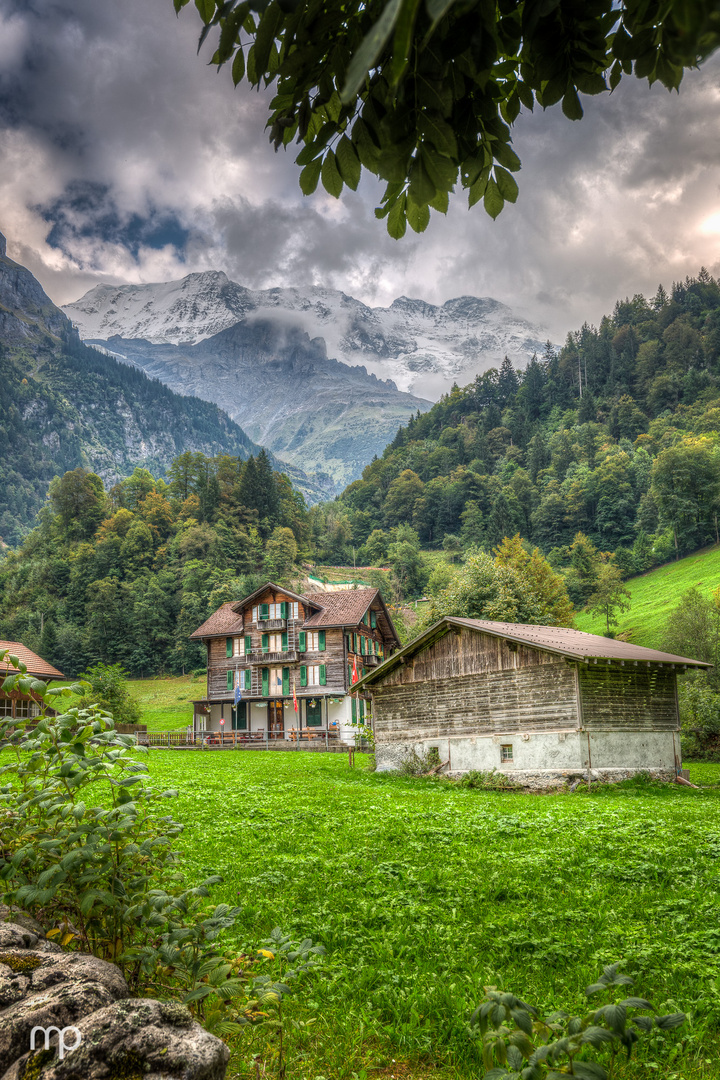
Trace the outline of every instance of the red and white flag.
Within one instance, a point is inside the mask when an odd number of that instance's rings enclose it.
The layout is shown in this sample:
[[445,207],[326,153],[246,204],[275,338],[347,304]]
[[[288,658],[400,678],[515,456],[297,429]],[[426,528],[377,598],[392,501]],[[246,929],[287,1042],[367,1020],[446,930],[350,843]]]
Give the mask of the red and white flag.
[[298,701],[296,694],[296,684],[294,679],[293,682],[293,700],[294,710],[297,714],[299,710]]
[[359,676],[357,668],[357,662],[356,657],[353,657],[352,684],[354,684],[359,681]]

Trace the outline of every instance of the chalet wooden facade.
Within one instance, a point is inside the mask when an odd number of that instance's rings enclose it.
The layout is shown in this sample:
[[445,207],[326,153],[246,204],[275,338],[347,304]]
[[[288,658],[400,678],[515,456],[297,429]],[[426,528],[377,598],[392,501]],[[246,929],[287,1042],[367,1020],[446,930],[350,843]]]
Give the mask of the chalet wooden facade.
[[[0,654],[8,650],[10,654],[26,665],[28,675],[46,681],[66,678],[61,672],[21,643],[0,640]],[[5,719],[10,718],[25,719],[37,717],[41,710],[40,700],[37,695],[13,691],[6,693],[0,690],[0,718]],[[18,669],[8,661],[0,663],[0,683],[7,675],[17,673]],[[53,709],[47,711],[54,715]]]
[[194,732],[240,731],[249,737],[292,738],[302,731],[314,733],[324,732],[345,740],[354,732],[353,721],[364,721],[367,695],[350,694],[354,684],[367,672],[391,656],[400,643],[391,618],[377,589],[367,588],[300,595],[269,582],[244,600],[223,604],[191,637],[206,643],[208,658],[207,697],[194,703]]
[[435,748],[450,773],[496,769],[539,784],[570,775],[623,775],[643,769],[673,776],[680,765],[680,752],[676,676],[684,668],[709,666],[697,661],[574,630],[445,617],[362,679],[357,688],[371,694],[378,770],[395,768],[412,753]]

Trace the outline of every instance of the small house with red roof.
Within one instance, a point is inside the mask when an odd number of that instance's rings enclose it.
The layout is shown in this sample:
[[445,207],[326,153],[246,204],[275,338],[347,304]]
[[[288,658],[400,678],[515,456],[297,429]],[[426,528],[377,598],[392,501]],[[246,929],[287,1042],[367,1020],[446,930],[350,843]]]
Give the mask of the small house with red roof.
[[[0,640],[0,656],[6,651],[26,666],[28,675],[47,682],[57,679],[65,679],[64,674],[21,643],[17,642]],[[5,719],[11,717],[21,719],[33,718],[41,712],[40,700],[36,695],[13,691],[6,693],[0,689],[0,718]],[[9,675],[16,674],[20,670],[7,659],[0,661],[0,683]]]
[[360,588],[299,594],[269,582],[244,599],[223,604],[190,636],[206,644],[208,661],[207,696],[194,703],[194,732],[241,732],[247,737],[264,737],[275,740],[326,733],[346,742],[365,719],[367,696],[354,693],[353,688],[365,674],[391,656],[401,644],[390,615],[377,588]]

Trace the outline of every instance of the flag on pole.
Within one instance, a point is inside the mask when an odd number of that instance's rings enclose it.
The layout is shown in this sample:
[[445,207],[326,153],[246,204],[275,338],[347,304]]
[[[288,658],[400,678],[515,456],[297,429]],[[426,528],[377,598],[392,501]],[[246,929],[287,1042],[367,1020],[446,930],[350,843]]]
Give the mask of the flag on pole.
[[296,694],[296,683],[294,678],[293,681],[293,700],[294,710],[297,714],[299,710],[298,700]]
[[234,703],[236,707],[241,700],[240,675],[239,669],[236,669],[235,675],[234,698]]
[[359,681],[359,677],[357,667],[357,661],[356,657],[353,657],[352,684],[354,684]]

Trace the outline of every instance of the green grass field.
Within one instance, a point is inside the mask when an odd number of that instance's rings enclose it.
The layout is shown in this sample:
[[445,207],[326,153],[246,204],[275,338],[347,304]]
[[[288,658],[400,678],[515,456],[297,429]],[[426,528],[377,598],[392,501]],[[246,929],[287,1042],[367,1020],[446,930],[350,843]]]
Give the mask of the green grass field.
[[[257,945],[276,925],[298,939],[309,936],[327,947],[323,974],[312,979],[287,1007],[291,1024],[288,1078],[362,1080],[424,1076],[441,1069],[446,1077],[479,1077],[483,1070],[464,1023],[488,984],[502,987],[545,1009],[583,1010],[583,988],[597,977],[603,964],[622,959],[637,981],[633,992],[651,998],[660,1011],[687,1011],[690,1020],[678,1033],[655,1034],[635,1064],[615,1076],[697,1080],[720,1076],[720,932],[716,913],[720,872],[720,787],[706,786],[700,790],[640,782],[557,795],[498,794],[464,789],[446,782],[370,773],[365,759],[351,769],[346,758],[336,755],[247,752],[210,753],[150,750],[151,778],[179,791],[171,812],[186,825],[180,841],[183,875],[194,884],[210,870],[224,875],[216,899],[242,906],[237,947]],[[249,1032],[233,1040],[228,1079],[250,1076],[259,1037]],[[691,766],[691,776],[705,785],[718,785],[720,766]]]
[[[682,594],[695,586],[706,596],[720,587],[720,547],[715,546],[675,562],[665,565],[638,577],[630,579],[625,583],[631,594],[631,607],[625,612],[619,613],[619,622],[614,628],[615,634],[640,645],[662,649],[664,628],[671,613],[677,606]],[[605,632],[604,618],[581,612],[576,617],[576,628],[587,632],[601,634]]]
[[190,676],[164,677],[150,679],[128,680],[128,686],[132,694],[140,702],[142,713],[140,722],[147,725],[148,731],[162,731],[183,728],[192,724],[193,708],[191,701],[205,697],[207,685],[205,674],[196,678]]

